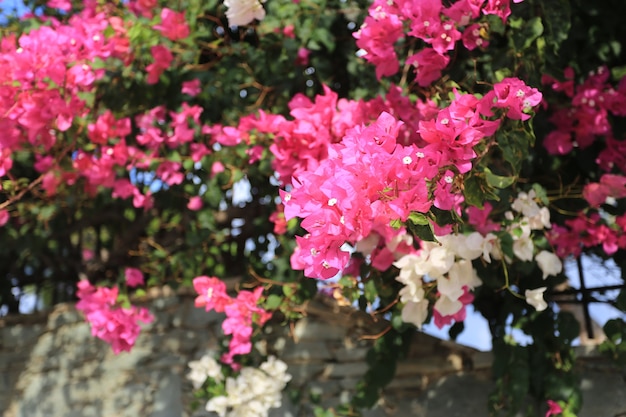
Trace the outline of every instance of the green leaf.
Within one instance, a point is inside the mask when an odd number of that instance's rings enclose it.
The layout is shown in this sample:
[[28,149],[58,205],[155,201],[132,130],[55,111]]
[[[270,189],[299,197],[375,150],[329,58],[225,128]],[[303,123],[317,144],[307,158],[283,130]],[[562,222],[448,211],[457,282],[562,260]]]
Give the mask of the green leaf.
[[513,250],[513,238],[511,234],[507,232],[503,232],[498,234],[499,239],[502,252],[509,258],[514,259],[515,257]]
[[436,239],[434,233],[433,227],[430,223],[426,225],[420,225],[408,224],[408,228],[413,235],[417,237],[423,241],[430,241],[434,242]]
[[290,298],[295,294],[295,290],[290,286],[286,285],[282,287],[283,295],[284,293],[285,297]]
[[56,212],[56,206],[44,206],[39,212],[38,219],[41,221],[46,222],[50,220],[54,215]]
[[425,214],[417,212],[413,212],[409,215],[409,219],[413,224],[418,225],[426,225],[430,224],[430,222],[428,218]]
[[549,198],[548,200],[547,192],[544,187],[537,183],[532,184],[532,188],[535,192],[535,193],[538,199],[539,198],[543,205],[548,206],[550,203]]
[[521,169],[523,163],[529,155],[529,150],[534,140],[531,134],[522,129],[519,129],[515,126],[510,126],[506,129],[500,130],[497,136],[497,142],[498,146],[502,151],[504,159],[510,164],[513,169],[513,174],[517,176]]
[[492,186],[500,189],[509,187],[516,181],[516,177],[510,176],[502,176],[491,173],[493,172],[489,168],[485,167],[484,170],[486,177],[487,183]]
[[313,30],[311,38],[316,41],[322,44],[329,52],[333,51],[335,47],[335,43],[334,38],[332,34],[328,29],[324,28],[318,28]]
[[611,74],[613,79],[617,81],[617,80],[621,80],[622,78],[626,77],[626,65],[622,66],[611,67]]
[[546,42],[551,48],[551,53],[558,55],[561,44],[568,39],[571,26],[571,11],[570,0],[554,0],[549,3],[545,2],[541,2],[543,13],[543,20],[545,27],[545,38]]
[[375,282],[372,278],[364,283],[364,295],[366,299],[369,303],[372,303],[377,299],[378,295],[378,291]]
[[275,294],[271,294],[266,298],[264,308],[267,310],[275,310],[282,304],[283,300],[283,298]]
[[481,185],[480,181],[477,175],[467,177],[464,181],[464,193],[465,200],[469,205],[477,207],[481,209],[484,207],[485,196],[483,191]]
[[611,319],[604,325],[603,329],[608,339],[612,342],[616,344],[620,343],[625,339],[626,331],[626,323],[621,319]]
[[399,219],[392,219],[389,226],[392,228],[397,230],[401,228],[403,225],[402,221]]
[[528,20],[524,26],[523,33],[525,40],[523,47],[524,50],[530,47],[534,41],[542,35],[544,31],[544,27],[540,17],[534,17]]

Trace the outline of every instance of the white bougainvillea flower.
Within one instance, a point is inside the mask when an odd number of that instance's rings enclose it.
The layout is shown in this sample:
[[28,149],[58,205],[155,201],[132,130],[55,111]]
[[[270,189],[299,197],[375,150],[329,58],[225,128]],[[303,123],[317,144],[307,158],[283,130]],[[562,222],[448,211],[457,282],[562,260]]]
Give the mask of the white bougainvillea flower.
[[405,286],[399,291],[400,301],[405,303],[408,302],[417,302],[421,301],[424,297],[424,292],[421,279],[415,279],[404,282]]
[[458,282],[462,290],[462,287],[467,286],[471,290],[477,287],[482,285],[482,280],[478,276],[471,262],[467,260],[459,260],[452,266],[448,274],[451,281]]
[[443,295],[435,302],[434,308],[443,316],[453,315],[459,312],[463,307],[463,303],[457,299],[457,300],[452,299],[447,296]]
[[442,276],[437,278],[437,289],[441,296],[445,296],[454,301],[458,300],[464,293],[463,286],[459,279],[458,274],[454,274],[452,277]]
[[[474,232],[468,235],[449,235],[445,237],[445,243],[455,251],[458,256],[464,259],[471,260],[477,259],[479,257],[483,254],[482,245],[483,247],[484,237],[478,232]],[[442,238],[437,238],[441,241]]]
[[229,401],[227,397],[223,396],[213,396],[207,403],[205,409],[207,411],[216,413],[220,417],[225,417],[228,410],[229,405]]
[[543,297],[543,293],[546,291],[547,287],[542,287],[532,290],[526,290],[525,292],[526,302],[530,305],[534,307],[538,311],[542,311],[547,308],[547,304]]
[[407,254],[396,261],[393,265],[400,269],[400,273],[397,279],[400,283],[406,284],[411,281],[417,280],[421,280],[421,279],[425,273],[422,267],[426,261],[426,257],[421,253],[419,254]]
[[489,233],[483,238],[482,248],[483,252],[482,257],[486,262],[491,263],[492,256],[495,260],[500,260],[500,248],[498,245],[499,241],[497,236],[493,233]]
[[429,303],[427,299],[422,299],[418,302],[410,301],[405,304],[402,310],[401,315],[403,322],[414,324],[417,328],[421,328],[423,324],[427,318],[428,314],[428,305]]
[[230,26],[242,26],[251,23],[254,19],[263,20],[266,13],[261,3],[257,0],[225,0],[223,4],[227,7],[226,16]]
[[271,355],[267,361],[260,365],[259,369],[245,366],[236,377],[230,377],[226,379],[225,387],[226,395],[212,397],[206,404],[205,410],[216,413],[221,417],[234,417],[238,416],[253,417],[267,417],[270,409],[280,407],[282,402],[282,392],[291,377],[287,372],[287,365]]
[[535,217],[539,214],[540,210],[539,205],[533,200],[536,198],[536,194],[534,190],[530,190],[529,193],[521,192],[518,195],[511,206],[511,208],[529,218]]
[[223,375],[221,367],[217,362],[210,354],[206,354],[199,361],[191,361],[188,366],[191,370],[187,377],[192,383],[195,389],[200,388],[209,377],[220,383],[223,379]]
[[273,380],[275,384],[276,383],[283,386],[287,384],[291,379],[291,375],[287,373],[287,364],[273,356],[269,356],[266,362],[265,362],[260,365],[260,369],[270,376]]
[[533,257],[534,244],[532,239],[529,237],[522,237],[522,238],[515,240],[513,246],[513,252],[520,260],[525,261],[531,261]]
[[441,276],[448,272],[454,263],[455,258],[455,254],[450,248],[443,246],[436,246],[430,242],[430,249],[427,264],[423,266],[425,273],[433,278],[436,278]]
[[562,268],[563,268],[561,260],[553,253],[548,251],[543,250],[538,254],[536,255],[535,260],[543,273],[543,279],[546,279],[549,275],[555,276],[562,272]]
[[550,210],[546,207],[542,207],[539,211],[537,215],[528,218],[528,222],[532,230],[537,230],[547,229],[551,228],[550,215]]

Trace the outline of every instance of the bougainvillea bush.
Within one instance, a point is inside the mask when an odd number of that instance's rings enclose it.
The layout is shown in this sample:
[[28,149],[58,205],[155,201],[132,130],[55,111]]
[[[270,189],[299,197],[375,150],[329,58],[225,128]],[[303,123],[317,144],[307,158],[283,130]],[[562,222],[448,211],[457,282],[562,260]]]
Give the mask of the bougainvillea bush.
[[[426,323],[450,327],[451,337],[462,331],[468,304],[485,316],[492,331],[496,388],[486,401],[492,414],[516,413],[535,397],[538,412],[575,417],[582,405],[573,366],[572,343],[579,333],[579,323],[554,303],[553,295],[568,284],[562,262],[588,254],[612,260],[618,269],[626,265],[626,76],[624,5],[621,1],[512,0],[282,0],[80,1],[29,1],[30,14],[5,12],[0,49],[0,301],[4,312],[17,312],[27,294],[43,307],[74,299],[97,337],[111,344],[115,353],[131,350],[142,324],[155,320],[149,311],[130,302],[151,286],[194,287],[197,307],[225,314],[223,351],[192,364],[190,377],[210,411],[223,415],[263,415],[280,403],[280,393],[290,379],[283,362],[271,356],[254,369],[253,340],[269,318],[297,320],[302,304],[320,292],[390,321],[389,327],[376,342],[368,371],[342,414],[373,406],[412,335]],[[626,360],[626,322],[618,319],[607,322],[602,349],[622,363]],[[533,342],[521,346],[511,335],[512,327],[521,330]],[[611,301],[626,311],[626,291]],[[239,397],[248,387],[258,388],[247,402]],[[236,280],[238,291],[229,291],[224,280]]]

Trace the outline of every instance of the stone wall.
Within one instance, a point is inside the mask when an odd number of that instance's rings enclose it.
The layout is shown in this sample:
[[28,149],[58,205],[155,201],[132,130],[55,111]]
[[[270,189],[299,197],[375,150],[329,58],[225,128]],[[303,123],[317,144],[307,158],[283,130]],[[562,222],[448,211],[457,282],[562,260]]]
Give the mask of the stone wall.
[[[144,329],[132,352],[114,355],[109,346],[91,336],[88,326],[71,305],[59,305],[50,314],[0,318],[0,413],[5,417],[147,417],[204,416],[203,411],[191,413],[191,385],[185,378],[187,363],[209,350],[216,350],[222,317],[193,307],[192,294],[177,294],[165,289],[145,302],[158,319]],[[290,328],[277,323],[267,328],[260,347],[286,361],[293,378],[290,387],[301,392],[304,399],[311,393],[320,393],[324,405],[333,406],[348,398],[360,376],[367,370],[364,359],[372,340],[369,336],[384,330],[386,323],[373,321],[369,316],[323,300],[317,300],[307,306],[307,316]],[[401,416],[431,417],[486,416],[486,398],[492,387],[489,374],[491,355],[417,333],[408,358],[399,364],[396,377],[375,409],[366,413],[366,417]],[[623,372],[590,354],[578,360],[583,379],[585,406],[582,416],[619,416],[626,412],[626,386]],[[273,417],[292,417],[313,415],[307,403],[294,405],[286,401],[282,409],[271,412]]]

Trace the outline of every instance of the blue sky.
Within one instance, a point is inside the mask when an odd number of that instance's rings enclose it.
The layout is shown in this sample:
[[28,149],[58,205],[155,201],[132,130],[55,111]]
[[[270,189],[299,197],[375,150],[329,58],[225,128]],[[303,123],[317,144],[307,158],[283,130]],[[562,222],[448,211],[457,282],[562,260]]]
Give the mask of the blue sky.
[[11,14],[15,12],[22,14],[29,10],[24,6],[23,1],[19,0],[0,0],[0,9],[2,9],[2,13],[0,13],[0,24],[6,23],[6,15]]

